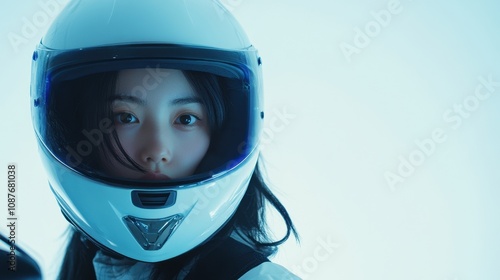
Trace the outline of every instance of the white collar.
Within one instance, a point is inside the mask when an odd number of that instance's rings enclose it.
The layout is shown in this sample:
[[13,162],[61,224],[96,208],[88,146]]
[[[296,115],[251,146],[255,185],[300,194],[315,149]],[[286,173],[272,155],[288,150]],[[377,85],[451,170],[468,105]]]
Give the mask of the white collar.
[[125,258],[121,259],[116,259],[111,257],[104,254],[99,250],[93,260],[94,270],[95,268],[96,276],[97,280],[106,280],[110,279],[123,280],[146,280],[151,278],[151,274],[155,265],[151,263],[138,262],[130,259]]

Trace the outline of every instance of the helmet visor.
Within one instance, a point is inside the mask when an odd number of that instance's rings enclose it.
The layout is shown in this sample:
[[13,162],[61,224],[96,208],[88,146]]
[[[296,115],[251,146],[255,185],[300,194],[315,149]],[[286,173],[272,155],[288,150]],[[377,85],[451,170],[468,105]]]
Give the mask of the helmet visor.
[[243,162],[256,148],[262,115],[257,54],[254,50],[235,52],[174,46],[149,46],[110,47],[60,52],[39,48],[35,54],[32,96],[34,125],[42,148],[48,150],[54,158],[73,170],[89,177],[114,183],[120,186],[181,186],[211,179],[230,171]]

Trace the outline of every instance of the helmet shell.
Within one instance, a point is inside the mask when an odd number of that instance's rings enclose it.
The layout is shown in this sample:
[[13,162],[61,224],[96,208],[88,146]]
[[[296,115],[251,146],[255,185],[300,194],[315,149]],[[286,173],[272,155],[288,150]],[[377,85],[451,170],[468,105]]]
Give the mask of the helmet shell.
[[[213,237],[232,217],[245,193],[258,158],[258,144],[263,118],[261,63],[257,52],[236,20],[218,1],[204,0],[171,1],[157,0],[133,1],[73,0],[65,7],[42,39],[33,56],[31,92],[32,119],[40,148],[40,154],[48,174],[50,186],[65,216],[80,231],[103,248],[139,261],[156,262],[173,258],[191,250]],[[228,93],[229,104],[235,104],[228,112],[229,122],[221,133],[220,153],[225,157],[216,168],[185,180],[150,182],[130,181],[102,176],[84,164],[72,164],[65,145],[53,140],[55,134],[62,133],[53,126],[54,101],[59,98],[55,90],[59,84],[100,72],[142,67],[157,67],[208,72],[237,85]],[[148,201],[142,201],[141,197],[166,197],[165,204],[151,206]]]
[[52,49],[72,49],[114,45],[145,43],[163,43],[237,50],[248,48],[251,44],[246,34],[238,22],[220,2],[215,0],[194,0],[172,1],[150,0],[137,1],[131,0],[110,1],[94,0],[72,0],[65,7],[54,21],[43,38],[41,43],[46,47]]

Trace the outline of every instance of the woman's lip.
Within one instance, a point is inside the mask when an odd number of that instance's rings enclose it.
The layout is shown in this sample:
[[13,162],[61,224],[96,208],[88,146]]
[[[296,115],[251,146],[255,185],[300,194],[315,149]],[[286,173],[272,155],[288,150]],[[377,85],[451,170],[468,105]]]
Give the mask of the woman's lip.
[[170,180],[171,178],[164,174],[158,173],[147,173],[140,179],[147,180]]

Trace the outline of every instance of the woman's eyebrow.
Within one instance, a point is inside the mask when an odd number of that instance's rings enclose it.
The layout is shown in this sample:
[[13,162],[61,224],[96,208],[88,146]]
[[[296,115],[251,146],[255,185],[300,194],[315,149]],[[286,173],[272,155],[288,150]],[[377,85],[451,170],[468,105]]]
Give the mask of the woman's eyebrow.
[[110,102],[118,101],[122,101],[126,102],[135,103],[141,105],[145,105],[146,103],[146,101],[140,98],[134,96],[128,95],[116,95],[111,97]]
[[202,103],[201,99],[197,97],[186,97],[182,98],[177,98],[170,101],[170,104],[174,106],[184,105],[194,103]]

